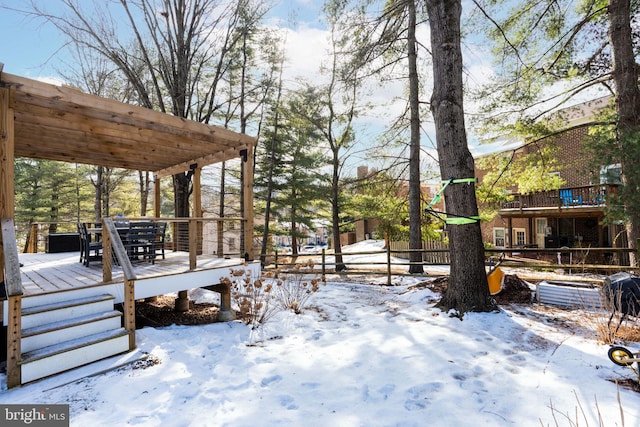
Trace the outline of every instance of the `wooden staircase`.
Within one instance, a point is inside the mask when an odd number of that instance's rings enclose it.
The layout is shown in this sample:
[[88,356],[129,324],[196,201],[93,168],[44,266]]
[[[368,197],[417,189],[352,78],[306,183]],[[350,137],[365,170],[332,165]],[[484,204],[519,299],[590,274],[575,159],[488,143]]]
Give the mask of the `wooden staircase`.
[[115,296],[104,293],[104,288],[96,287],[89,290],[63,292],[56,295],[58,300],[52,299],[51,294],[22,298],[21,339],[21,384],[27,383],[122,353],[129,351],[129,335],[122,325],[122,313],[114,309]]

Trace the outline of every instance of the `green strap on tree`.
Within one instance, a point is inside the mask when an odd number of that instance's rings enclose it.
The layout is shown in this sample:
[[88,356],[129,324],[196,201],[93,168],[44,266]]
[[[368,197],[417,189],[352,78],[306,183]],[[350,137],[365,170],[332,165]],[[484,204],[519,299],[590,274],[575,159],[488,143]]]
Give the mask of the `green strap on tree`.
[[455,218],[447,217],[445,218],[445,222],[446,224],[455,225],[462,225],[474,223],[480,221],[480,217],[478,216],[472,216],[470,217],[453,217]]
[[[436,194],[432,200],[425,209],[425,211],[432,211],[431,207],[436,203],[437,203],[441,200],[441,196],[444,191],[449,184],[466,183],[476,183],[478,178],[467,178],[455,179],[451,179],[442,181],[443,186]],[[462,225],[474,223],[480,221],[480,216],[473,216],[471,217],[446,217],[444,220],[446,224],[455,225]]]
[[477,178],[464,178],[460,179],[451,179],[446,181],[442,181],[445,185],[446,188],[446,185],[456,183],[475,183],[477,182]]

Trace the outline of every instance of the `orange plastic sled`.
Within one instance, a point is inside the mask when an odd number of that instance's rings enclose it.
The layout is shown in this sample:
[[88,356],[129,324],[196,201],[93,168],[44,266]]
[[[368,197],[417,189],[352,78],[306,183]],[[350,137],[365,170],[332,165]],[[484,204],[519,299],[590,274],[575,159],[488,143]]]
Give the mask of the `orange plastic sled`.
[[487,277],[489,286],[490,295],[495,295],[499,293],[502,289],[504,281],[504,273],[499,267],[495,267],[492,271],[489,272]]

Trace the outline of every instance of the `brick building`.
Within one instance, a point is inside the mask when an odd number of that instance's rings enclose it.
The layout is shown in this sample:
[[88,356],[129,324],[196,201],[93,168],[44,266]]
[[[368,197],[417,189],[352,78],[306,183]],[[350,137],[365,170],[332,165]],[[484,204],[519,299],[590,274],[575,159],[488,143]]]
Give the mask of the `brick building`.
[[[599,170],[589,170],[584,146],[589,127],[594,121],[595,113],[609,102],[608,96],[569,108],[558,113],[554,118],[563,120],[563,131],[553,136],[531,143],[524,142],[515,151],[515,156],[529,155],[544,146],[554,146],[554,157],[558,160],[556,174],[565,182],[560,189],[526,194],[520,194],[517,188],[512,188],[513,201],[501,204],[498,214],[492,221],[482,223],[483,240],[497,247],[536,247],[543,248],[572,247],[626,247],[622,226],[610,226],[603,224],[607,196],[616,191],[618,182],[602,172],[616,172],[617,165],[601,165]],[[477,170],[477,175],[481,183],[487,171]],[[501,154],[512,156],[512,150]]]

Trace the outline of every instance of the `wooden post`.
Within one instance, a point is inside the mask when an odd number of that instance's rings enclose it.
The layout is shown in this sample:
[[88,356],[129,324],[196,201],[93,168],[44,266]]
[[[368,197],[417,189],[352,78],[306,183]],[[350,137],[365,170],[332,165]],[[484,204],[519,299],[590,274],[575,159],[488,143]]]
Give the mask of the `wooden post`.
[[243,189],[243,212],[241,213],[243,217],[243,241],[240,246],[245,250],[241,255],[248,261],[254,259],[253,240],[254,214],[254,208],[253,204],[254,200],[253,189],[253,146],[249,146],[242,158],[242,177],[243,179],[241,184]]
[[322,274],[321,278],[324,284],[325,283],[326,285],[326,249],[323,248],[322,250],[322,254],[321,261],[322,259],[322,264],[321,268]]
[[7,337],[7,359],[6,363],[7,381],[7,388],[18,387],[21,383],[21,367],[20,363],[21,357],[21,307],[22,295],[8,297],[8,314]]
[[[189,235],[189,266],[190,270],[196,269],[197,263],[197,242],[198,220],[191,218],[188,223]],[[174,306],[175,311],[180,312],[185,312],[189,310],[189,305],[188,292],[185,290],[178,292],[178,298],[175,299]]]
[[112,253],[112,242],[111,244],[112,237],[110,232],[108,232],[104,219],[102,221],[102,256],[103,278],[103,282],[110,282],[112,279],[112,262],[113,258]]
[[[14,218],[14,120],[14,112],[12,107],[14,91],[13,88],[0,88],[0,218]],[[2,238],[0,235],[0,281],[4,281],[4,260],[3,251]],[[3,66],[0,62],[0,76]]]
[[124,327],[127,331],[129,335],[129,350],[135,349],[136,345],[136,338],[135,334],[136,329],[135,318],[135,288],[133,280],[126,280],[124,284]]
[[391,252],[390,243],[387,243],[386,249],[387,259],[387,285],[391,287],[392,282],[391,275]]
[[[0,87],[0,218],[13,219],[15,214],[14,185],[15,137],[13,104],[15,91],[14,87]],[[21,295],[11,296],[8,299],[7,350],[7,360],[6,364],[7,380],[7,387],[12,388],[21,385],[21,367],[20,363],[21,355]],[[0,232],[0,282],[6,282],[5,271],[9,266],[5,266],[5,245],[16,245],[16,242],[4,242]],[[4,65],[0,62],[0,77]],[[0,299],[0,304],[4,303]]]
[[224,284],[220,283],[220,309],[217,316],[217,320],[223,322],[231,321],[235,319],[235,314],[231,307],[231,288],[229,284]]
[[[194,171],[193,180],[193,217],[198,218],[202,218],[202,212],[201,179],[201,168],[195,167]],[[196,225],[197,229],[196,238],[196,242],[197,254],[199,255],[203,253],[203,222],[198,222]]]
[[[202,253],[202,221],[195,218],[202,218],[201,179],[201,170],[197,165],[190,165],[193,172],[193,210],[192,215],[194,218],[189,219],[188,225],[189,241],[189,267],[191,271],[197,267],[197,255]],[[178,298],[175,299],[174,308],[176,312],[185,312],[189,310],[189,305],[188,292],[184,290],[178,292]]]
[[198,223],[196,219],[191,218],[188,222],[188,228],[189,250],[189,266],[190,270],[196,269],[197,263],[197,225]]

